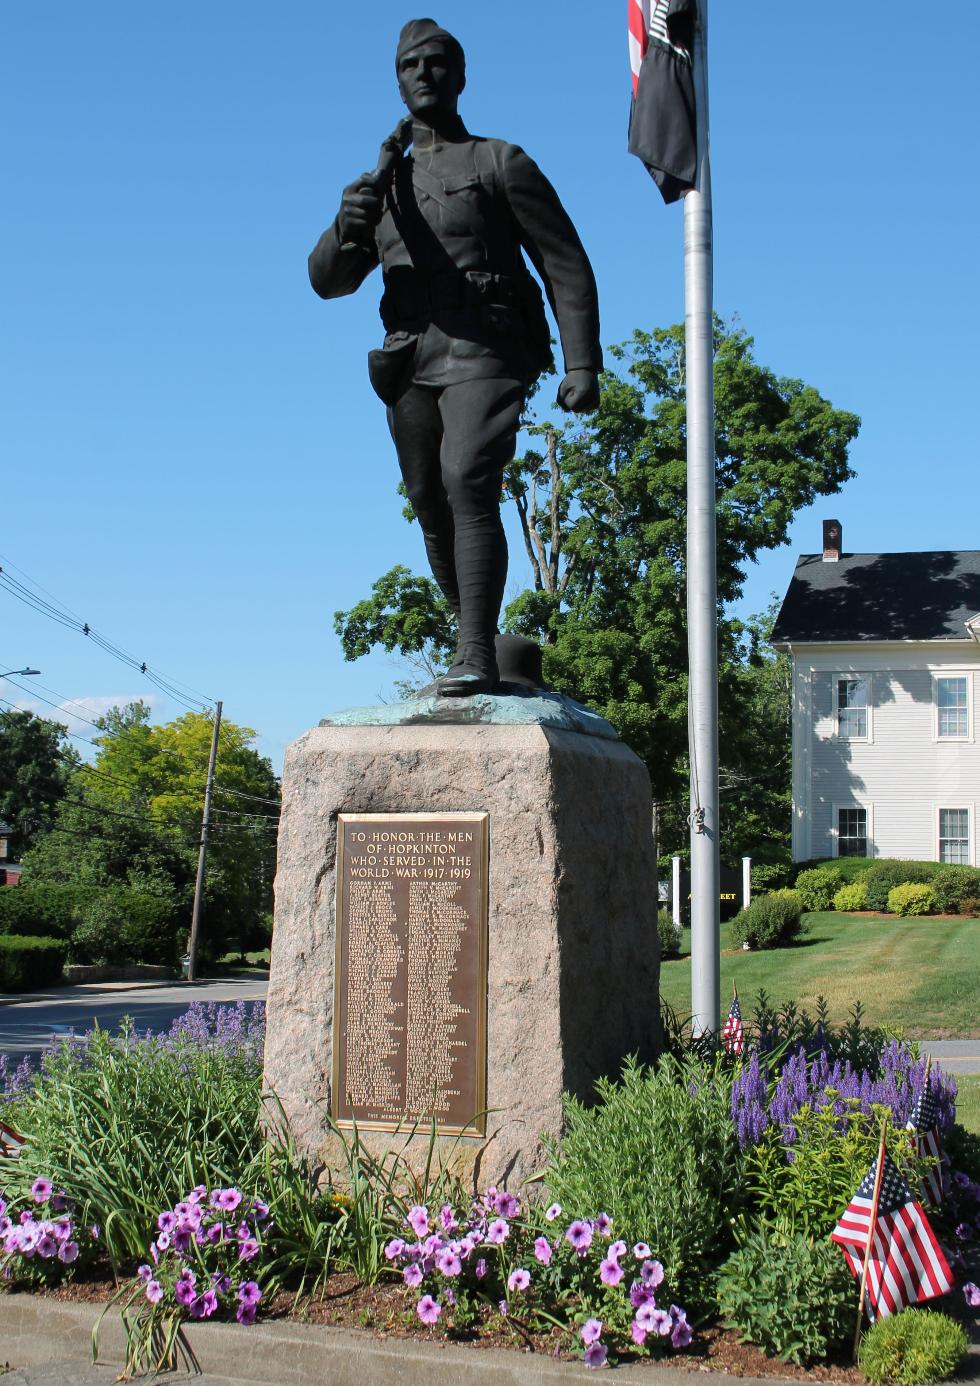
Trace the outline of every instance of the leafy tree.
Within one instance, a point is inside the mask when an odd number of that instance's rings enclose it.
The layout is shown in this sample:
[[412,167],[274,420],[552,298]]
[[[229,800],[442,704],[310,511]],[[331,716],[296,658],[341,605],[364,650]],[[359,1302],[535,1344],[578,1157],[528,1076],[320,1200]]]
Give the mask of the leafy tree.
[[[52,829],[25,858],[25,881],[61,881],[126,885],[140,892],[170,896],[178,901],[189,924],[213,722],[203,713],[190,712],[164,725],[150,725],[148,706],[136,703],[111,711],[101,720],[95,762],[77,766]],[[254,731],[223,720],[219,736],[214,803],[205,892],[205,946],[217,951],[227,937],[256,942],[262,935],[271,900],[279,787],[269,761],[253,750]]]
[[14,861],[30,847],[35,838],[52,820],[59,802],[64,794],[71,768],[78,758],[69,748],[64,728],[58,724],[39,717],[28,711],[0,711],[0,817],[14,829],[10,842],[10,855]]
[[[530,583],[504,611],[504,628],[542,641],[546,679],[553,687],[601,711],[648,764],[661,811],[661,843],[682,846],[687,794],[686,495],[686,422],[684,328],[677,326],[640,332],[611,353],[619,368],[603,375],[600,407],[590,419],[534,424],[529,431],[544,444],[517,458],[505,472],[505,502],[515,506],[530,570]],[[857,415],[836,409],[809,384],[777,375],[754,359],[752,339],[738,325],[715,320],[715,384],[721,760],[728,793],[723,801],[723,851],[730,856],[779,835],[770,815],[784,813],[786,803],[755,797],[752,823],[739,821],[753,780],[773,767],[770,727],[783,673],[778,661],[770,666],[760,638],[724,610],[741,595],[747,567],[763,552],[786,543],[793,515],[822,495],[834,494],[851,475],[847,451],[859,428]],[[437,664],[454,645],[452,618],[434,583],[398,567],[377,581],[369,598],[334,619],[349,660],[376,645]]]

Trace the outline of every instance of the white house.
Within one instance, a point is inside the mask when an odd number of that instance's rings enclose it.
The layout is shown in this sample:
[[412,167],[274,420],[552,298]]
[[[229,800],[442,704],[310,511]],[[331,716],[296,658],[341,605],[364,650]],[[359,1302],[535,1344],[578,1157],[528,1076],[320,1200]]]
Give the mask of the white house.
[[799,558],[774,628],[773,645],[790,656],[792,667],[793,860],[854,855],[978,864],[977,813],[980,802],[980,743],[976,737],[980,688],[980,551],[862,554],[842,552],[839,522],[824,523],[824,552]]

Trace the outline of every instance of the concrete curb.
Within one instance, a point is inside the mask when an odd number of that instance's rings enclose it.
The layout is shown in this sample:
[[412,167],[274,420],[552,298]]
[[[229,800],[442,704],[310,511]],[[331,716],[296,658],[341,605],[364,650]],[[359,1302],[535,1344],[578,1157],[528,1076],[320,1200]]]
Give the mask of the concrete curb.
[[[580,1362],[562,1362],[517,1351],[460,1346],[438,1342],[424,1343],[397,1338],[379,1339],[366,1332],[277,1322],[245,1328],[228,1324],[189,1324],[185,1335],[202,1369],[201,1386],[307,1386],[314,1380],[328,1381],[331,1386],[500,1386],[558,1386],[587,1379],[594,1374]],[[59,1302],[25,1294],[0,1294],[0,1356],[15,1368],[12,1386],[16,1386],[19,1368],[26,1383],[53,1379],[30,1370],[63,1363],[61,1382],[84,1381],[95,1379],[91,1362],[91,1332],[100,1309],[97,1305]],[[617,1368],[617,1376],[637,1386],[683,1386],[683,1369],[644,1362]],[[108,1368],[122,1365],[125,1342],[119,1315],[107,1315],[100,1336],[100,1363],[106,1363],[105,1381],[111,1381]],[[779,1379],[741,1378],[743,1386],[778,1386]]]

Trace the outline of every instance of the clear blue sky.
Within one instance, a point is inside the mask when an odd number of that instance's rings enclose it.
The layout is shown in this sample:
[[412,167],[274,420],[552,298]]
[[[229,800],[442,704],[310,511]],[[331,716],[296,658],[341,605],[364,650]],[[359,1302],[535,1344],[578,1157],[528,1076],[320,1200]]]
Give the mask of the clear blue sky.
[[[417,12],[387,0],[361,6],[217,0],[161,5],[12,2],[0,21],[3,204],[0,243],[0,553],[124,648],[225,704],[226,716],[254,727],[278,767],[284,747],[329,709],[377,700],[399,674],[386,656],[344,664],[331,615],[368,593],[372,579],[398,561],[426,572],[418,533],[401,519],[392,446],[366,376],[365,353],[379,342],[377,279],[350,300],[324,305],[308,287],[305,256],[335,212],[342,186],[376,161],[378,144],[400,115],[391,59],[401,22],[431,12],[464,41],[470,78],[461,109],[471,130],[524,144],[557,185],[596,266],[606,344],[682,317],[682,208],[665,208],[644,170],[624,150],[629,88],[624,2],[443,4]],[[863,416],[854,482],[797,520],[792,547],[767,556],[749,574],[744,609],[759,610],[785,586],[796,552],[816,549],[821,517],[839,516],[849,550],[980,548],[976,446],[977,184],[979,7],[963,0],[930,19],[920,4],[712,2],[710,67],[717,308],[755,335],[758,359]],[[0,670],[29,663],[42,670],[44,686],[94,707],[153,689],[96,647],[0,593]],[[522,585],[524,555],[512,545],[512,589]],[[161,696],[154,710],[163,719],[182,709]]]

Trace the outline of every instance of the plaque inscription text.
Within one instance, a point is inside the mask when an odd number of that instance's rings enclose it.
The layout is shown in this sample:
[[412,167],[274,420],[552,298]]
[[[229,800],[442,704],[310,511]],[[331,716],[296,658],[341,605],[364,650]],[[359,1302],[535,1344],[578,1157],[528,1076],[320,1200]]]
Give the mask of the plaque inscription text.
[[435,1119],[440,1132],[485,1133],[487,901],[487,814],[401,815],[343,815],[338,817],[336,993],[332,1116],[339,1122],[384,1129]]

